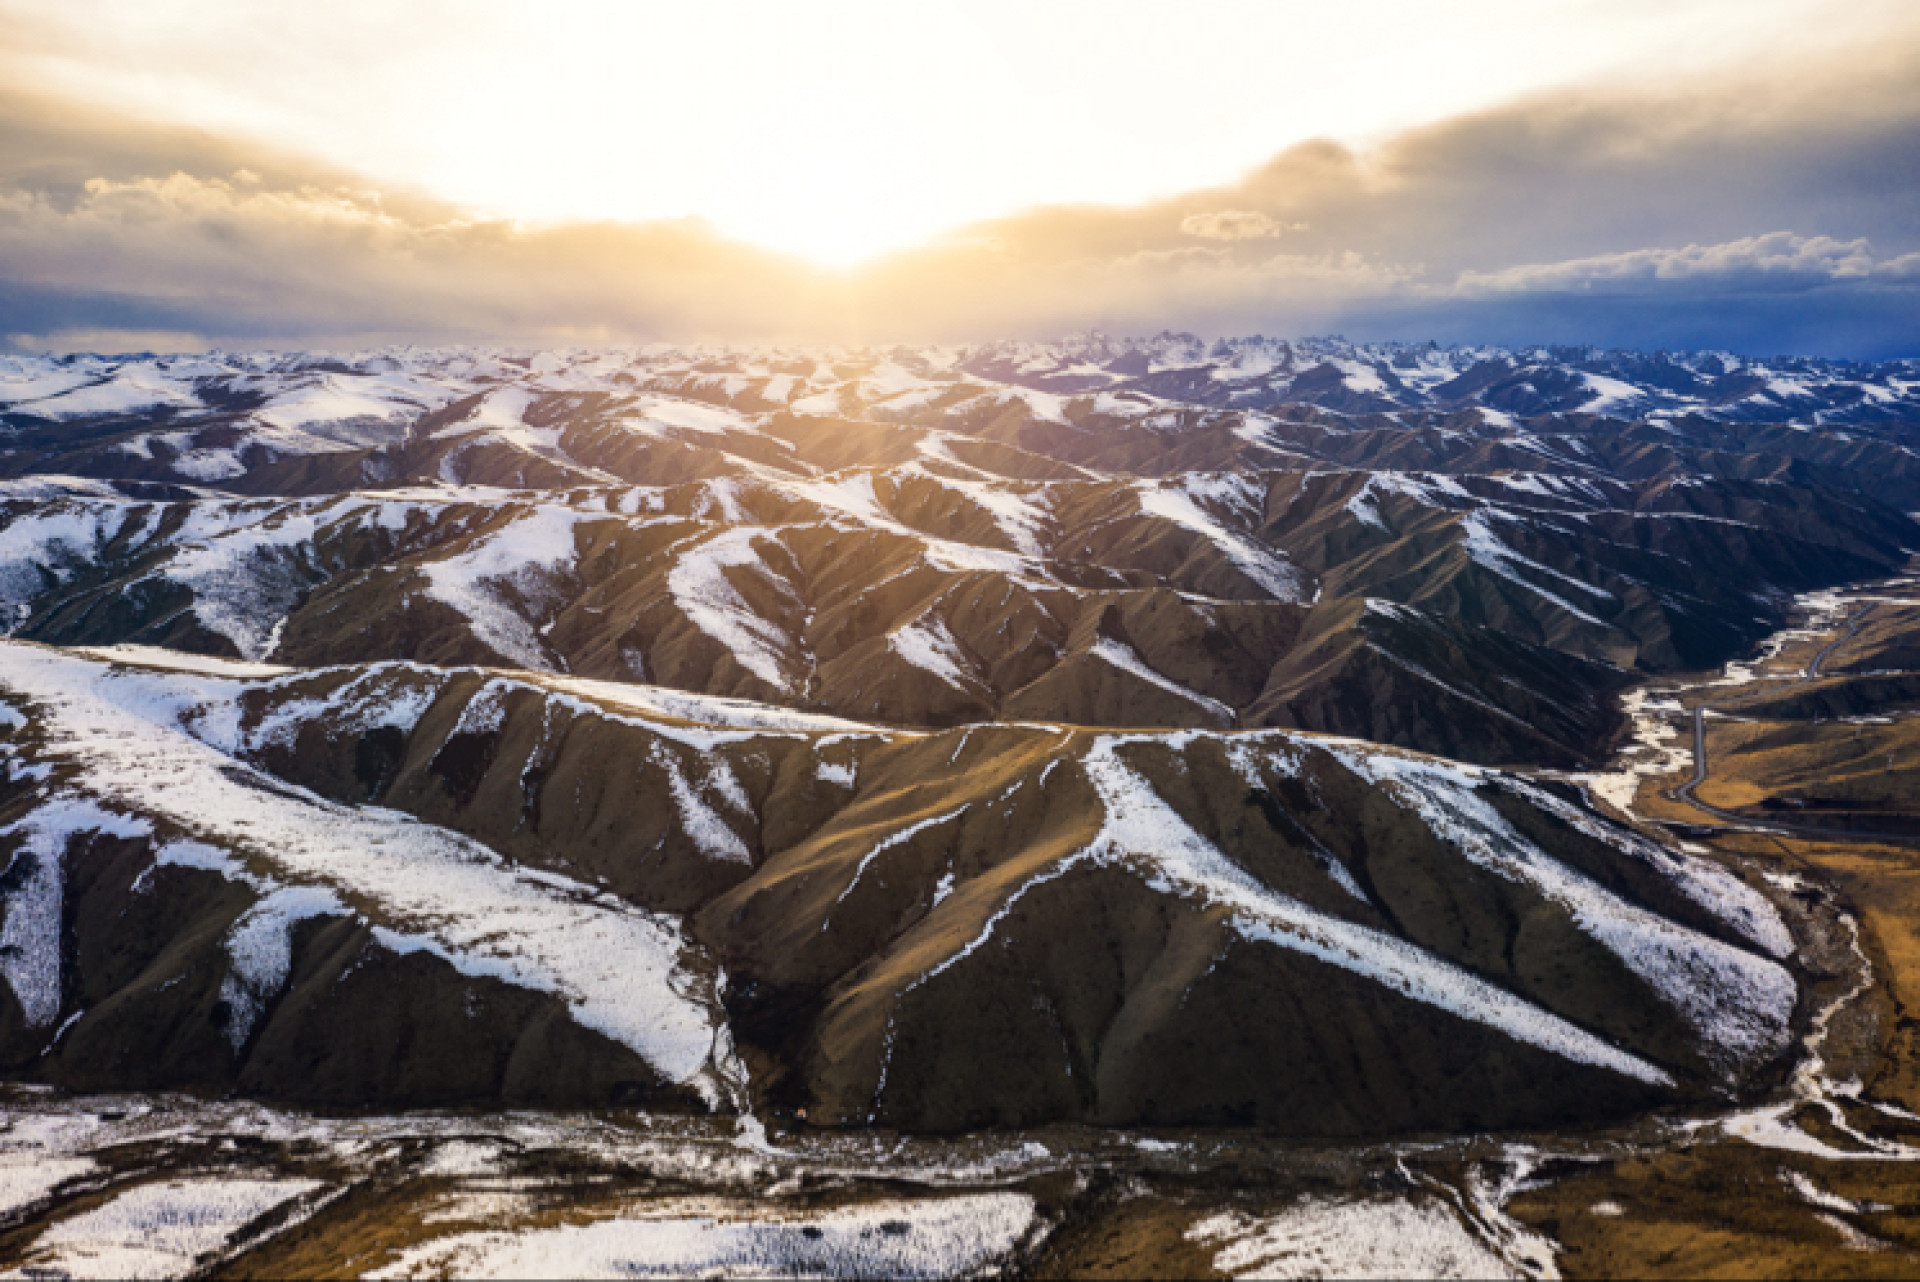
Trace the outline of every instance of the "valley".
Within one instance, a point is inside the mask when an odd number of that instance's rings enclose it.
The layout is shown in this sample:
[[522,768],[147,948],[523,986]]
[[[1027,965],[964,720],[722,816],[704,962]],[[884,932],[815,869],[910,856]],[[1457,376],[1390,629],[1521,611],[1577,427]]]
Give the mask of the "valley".
[[498,1276],[567,1272],[1118,1276],[1372,1271],[1561,1276],[1911,1273],[1920,1098],[1916,709],[1920,695],[1907,366],[1729,366],[1730,358],[1258,344],[1158,340],[861,353],[397,351],[338,360],[218,356],[0,369],[1,644],[0,1269],[117,1275]]
[[[1794,926],[1816,1008],[1803,1030],[1812,1058],[1743,1108],[1669,1106],[1643,1121],[1491,1136],[1329,1144],[1216,1128],[1092,1128],[1062,1123],[948,1138],[880,1129],[818,1129],[772,1109],[768,1123],[634,1110],[315,1114],[171,1093],[124,1096],[9,1087],[10,1129],[0,1141],[14,1226],[0,1244],[23,1260],[122,1272],[159,1250],[137,1225],[136,1191],[195,1207],[201,1239],[235,1273],[513,1276],[534,1257],[605,1270],[644,1250],[661,1270],[835,1268],[931,1276],[990,1267],[1041,1276],[1238,1274],[1252,1267],[1380,1268],[1521,1276],[1692,1275],[1764,1261],[1781,1275],[1901,1275],[1910,1265],[1920,1099],[1904,997],[1920,979],[1912,929],[1916,874],[1910,849],[1689,829],[1691,844],[1715,858],[1765,870]],[[1779,693],[1810,647],[1860,605],[1843,601],[1783,637],[1772,661],[1738,685],[1703,684],[1716,700]],[[1643,779],[1650,799],[1688,772]]]

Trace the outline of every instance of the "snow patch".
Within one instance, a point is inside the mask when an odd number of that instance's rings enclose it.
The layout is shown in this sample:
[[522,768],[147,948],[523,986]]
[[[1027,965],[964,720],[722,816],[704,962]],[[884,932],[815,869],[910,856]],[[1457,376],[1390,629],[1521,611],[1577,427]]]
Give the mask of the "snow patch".
[[765,534],[753,528],[724,530],[681,555],[667,576],[667,587],[678,607],[698,629],[722,644],[744,669],[778,691],[791,692],[794,683],[786,671],[792,641],[779,626],[756,613],[723,572],[730,569],[755,575],[789,598],[792,591],[767,568],[753,544]]
[[1307,577],[1281,554],[1240,533],[1231,530],[1203,509],[1198,500],[1204,499],[1236,508],[1243,516],[1259,514],[1254,491],[1257,486],[1256,478],[1236,476],[1205,477],[1196,475],[1168,481],[1134,483],[1141,511],[1181,526],[1208,539],[1244,574],[1276,600],[1303,603],[1312,598]]
[[1140,678],[1154,686],[1202,708],[1223,725],[1231,725],[1235,717],[1234,711],[1223,703],[1178,684],[1150,667],[1131,648],[1112,638],[1102,637],[1089,650],[1090,654],[1113,666]]
[[172,1278],[186,1275],[205,1265],[254,1221],[289,1202],[323,1187],[318,1181],[299,1179],[169,1179],[138,1185],[95,1208],[57,1222],[34,1242],[23,1262],[22,1274],[91,1278]]
[[33,699],[42,711],[48,756],[71,768],[76,785],[139,814],[162,818],[224,851],[272,884],[323,888],[337,893],[375,923],[376,939],[399,952],[430,951],[467,975],[489,977],[559,997],[579,1022],[631,1048],[670,1081],[693,1085],[719,1107],[739,1077],[715,994],[719,973],[690,967],[692,949],[674,918],[642,911],[563,877],[517,868],[470,838],[380,808],[343,806],[259,773],[188,734],[185,722],[213,703],[233,703],[241,687],[209,678],[111,669],[55,651],[0,642],[0,686]]
[[1197,1221],[1185,1233],[1186,1240],[1217,1249],[1211,1264],[1216,1271],[1238,1279],[1391,1278],[1480,1279],[1527,1277],[1477,1239],[1455,1213],[1433,1199],[1309,1197],[1278,1213],[1261,1217],[1226,1210]]
[[926,615],[893,631],[887,638],[889,648],[911,664],[933,674],[951,686],[963,688],[977,683],[968,670],[967,662],[956,640],[941,619],[931,614]]
[[369,1276],[380,1278],[459,1276],[469,1278],[871,1278],[931,1279],[975,1275],[1006,1262],[1034,1222],[1033,1199],[1018,1193],[984,1193],[909,1201],[879,1202],[808,1214],[780,1212],[765,1205],[698,1200],[654,1206],[630,1217],[534,1229],[463,1234],[409,1249],[395,1263]]
[[1671,1085],[1671,1079],[1658,1068],[1404,940],[1320,912],[1255,880],[1199,835],[1134,772],[1121,762],[1116,750],[1129,739],[1101,735],[1081,763],[1102,801],[1106,820],[1087,852],[1100,860],[1134,867],[1161,891],[1228,908],[1232,927],[1244,937],[1299,952],[1395,989],[1410,1000],[1430,1005],[1561,1057],[1604,1068],[1653,1085]]
[[1731,1069],[1769,1057],[1786,1046],[1798,991],[1790,973],[1776,963],[1680,926],[1623,899],[1526,841],[1480,793],[1484,772],[1340,744],[1328,744],[1327,750],[1354,772],[1414,811],[1434,835],[1454,846],[1473,863],[1515,883],[1525,885],[1565,909],[1581,929],[1612,952],[1693,1027],[1709,1052]]
[[42,805],[0,833],[21,838],[6,871],[11,874],[24,867],[24,877],[4,899],[4,924],[0,926],[0,978],[4,978],[20,1003],[27,1026],[35,1028],[50,1026],[62,1008],[61,946],[65,877],[65,857],[70,838],[86,831],[129,839],[151,835],[150,823],[112,812],[87,799],[61,796]]
[[[576,559],[576,530],[583,522],[597,519],[591,515],[545,504],[528,510],[504,527],[472,543],[464,553],[428,562],[420,568],[427,582],[427,595],[456,609],[469,620],[477,637],[499,654],[523,668],[547,668],[546,648],[526,615],[551,607],[550,580],[570,571]],[[510,586],[523,604],[517,604],[501,590]]]
[[293,927],[300,922],[321,916],[347,916],[350,912],[332,891],[317,887],[291,887],[272,891],[244,914],[230,930],[224,941],[232,965],[222,984],[219,997],[228,1004],[229,1017],[225,1032],[236,1051],[242,1050],[268,1005],[285,986],[291,970]]

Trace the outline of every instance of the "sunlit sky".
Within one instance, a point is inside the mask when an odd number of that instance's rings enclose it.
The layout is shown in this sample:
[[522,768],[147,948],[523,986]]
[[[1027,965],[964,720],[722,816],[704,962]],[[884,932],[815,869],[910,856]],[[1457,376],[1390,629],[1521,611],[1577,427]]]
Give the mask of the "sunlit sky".
[[0,53],[12,81],[154,120],[194,125],[296,151],[494,217],[531,222],[700,218],[725,235],[836,267],[855,264],[975,221],[1049,203],[1126,203],[1233,180],[1290,144],[1320,135],[1360,144],[1395,130],[1562,86],[1630,80],[1671,83],[1782,49],[1856,40],[1901,7],[1872,0],[1504,0],[1467,5],[1420,0],[1220,0],[1189,4],[1011,0],[649,3],[583,0],[262,4],[254,0],[0,0]]

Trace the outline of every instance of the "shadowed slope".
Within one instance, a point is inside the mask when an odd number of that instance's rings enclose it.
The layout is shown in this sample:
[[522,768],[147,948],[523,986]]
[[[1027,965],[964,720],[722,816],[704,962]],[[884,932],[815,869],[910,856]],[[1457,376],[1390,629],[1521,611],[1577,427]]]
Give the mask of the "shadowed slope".
[[[384,1099],[452,1042],[381,1041],[390,1079],[348,1074],[369,1048],[348,1033],[300,1087],[280,1046],[316,1045],[333,980],[313,950],[354,946],[430,1020],[462,1001],[487,1044],[509,1048],[536,1034],[464,996],[457,976],[489,977],[486,1001],[550,1002],[540,1036],[612,1038],[546,1087],[573,1100],[636,1090],[665,1105],[684,1082],[726,1107],[735,1039],[761,1099],[807,1104],[818,1121],[938,1129],[1076,1119],[1116,1124],[1242,1123],[1319,1136],[1531,1124],[1609,1116],[1766,1077],[1785,1048],[1796,1002],[1785,930],[1764,899],[1726,871],[1667,852],[1524,780],[1348,741],[1282,732],[1109,734],[1041,724],[983,725],[924,735],[837,723],[762,706],[528,674],[383,665],[268,676],[119,667],[12,642],[5,647],[12,810],[34,858],[8,872],[38,889],[9,895],[8,939],[51,911],[70,923],[79,952],[10,963],[12,1043],[37,1050],[72,1020],[33,1072],[135,1072],[59,1049],[118,1044],[141,1008],[200,1038],[170,1049],[175,1081],[319,1099],[358,1089]],[[117,906],[154,904],[146,955],[133,970],[91,967]],[[237,983],[255,1004],[242,1035],[222,1034],[206,1001]],[[283,930],[285,966],[256,964],[241,923],[267,915]],[[283,809],[316,835],[365,827],[367,839],[328,853],[279,836]],[[85,876],[97,832],[128,835],[115,880]],[[515,1078],[481,1074],[468,1089],[515,1099]],[[410,899],[420,861],[434,864],[433,900]],[[605,931],[641,932],[661,947],[602,942]]]

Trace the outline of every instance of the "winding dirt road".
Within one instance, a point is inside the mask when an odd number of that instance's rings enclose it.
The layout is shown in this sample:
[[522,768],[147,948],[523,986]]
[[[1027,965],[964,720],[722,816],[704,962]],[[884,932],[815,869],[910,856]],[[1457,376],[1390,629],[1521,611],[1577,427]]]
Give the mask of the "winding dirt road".
[[[1872,841],[1920,847],[1920,839],[1912,835],[1883,834],[1865,830],[1831,827],[1795,821],[1765,820],[1719,808],[1697,798],[1695,790],[1708,779],[1709,765],[1704,718],[1709,711],[1720,711],[1720,705],[1702,702],[1692,710],[1694,772],[1689,781],[1668,792],[1668,796],[1712,817],[1749,830],[1835,841]],[[1843,632],[1816,653],[1793,685],[1803,685],[1820,679],[1823,664],[1831,655],[1860,631],[1866,610],[1851,619]]]

